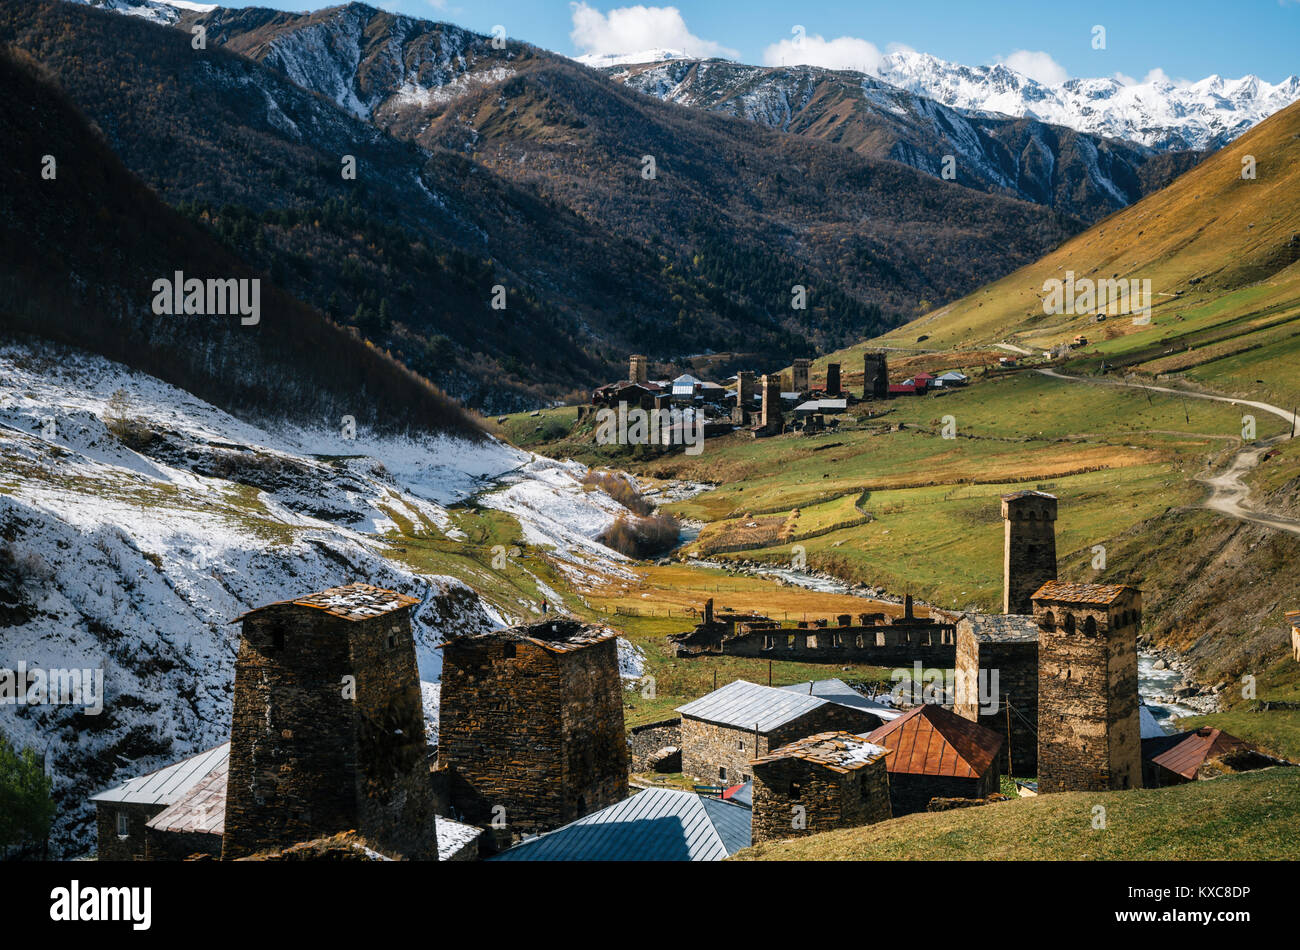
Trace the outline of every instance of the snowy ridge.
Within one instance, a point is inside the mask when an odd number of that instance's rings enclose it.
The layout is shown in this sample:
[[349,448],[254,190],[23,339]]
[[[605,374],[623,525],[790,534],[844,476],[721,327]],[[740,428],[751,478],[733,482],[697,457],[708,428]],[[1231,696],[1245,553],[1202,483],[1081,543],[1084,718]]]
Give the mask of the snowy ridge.
[[972,67],[951,63],[923,53],[900,51],[886,55],[873,73],[878,79],[960,110],[1032,118],[1093,134],[1136,142],[1157,149],[1214,149],[1226,144],[1275,112],[1300,99],[1300,79],[1293,75],[1274,85],[1251,75],[1232,80],[1213,75],[1194,83],[1175,83],[1163,78],[1128,84],[1114,78],[1080,78],[1048,86],[1003,65]]

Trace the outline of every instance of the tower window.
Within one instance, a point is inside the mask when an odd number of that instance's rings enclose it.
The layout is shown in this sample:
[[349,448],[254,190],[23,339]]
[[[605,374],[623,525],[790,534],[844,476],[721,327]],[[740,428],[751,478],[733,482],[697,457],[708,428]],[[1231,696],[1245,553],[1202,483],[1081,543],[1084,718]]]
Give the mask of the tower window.
[[512,642],[504,644],[503,649],[503,656],[508,659],[512,659],[516,657],[516,644]]
[[128,813],[120,811],[116,813],[116,824],[117,834],[119,838],[124,838],[128,837],[130,832]]
[[273,649],[278,651],[283,650],[285,643],[284,631],[281,629],[276,629],[272,632],[271,643]]

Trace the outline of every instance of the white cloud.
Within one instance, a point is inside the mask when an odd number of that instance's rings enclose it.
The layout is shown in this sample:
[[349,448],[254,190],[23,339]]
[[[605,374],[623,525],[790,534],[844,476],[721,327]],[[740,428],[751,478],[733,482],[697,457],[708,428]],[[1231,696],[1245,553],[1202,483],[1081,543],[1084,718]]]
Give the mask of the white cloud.
[[1122,72],[1117,71],[1111,77],[1122,85],[1129,86],[1136,85],[1137,81],[1135,78]]
[[1038,51],[1019,50],[998,61],[1004,65],[1044,85],[1055,85],[1069,79],[1069,73],[1046,52]]
[[882,59],[881,51],[871,42],[858,38],[843,36],[829,41],[819,35],[805,36],[793,37],[768,46],[764,51],[763,58],[764,64],[768,66],[805,64],[827,68],[853,70],[875,74]]
[[1158,83],[1168,83],[1172,85],[1176,88],[1184,88],[1193,84],[1188,79],[1170,77],[1162,68],[1157,67],[1150,70],[1146,75],[1142,81],[1145,84]]
[[622,54],[657,48],[680,50],[690,57],[709,57],[738,58],[738,52],[715,42],[697,37],[689,31],[679,10],[674,7],[650,7],[639,5],[614,9],[603,13],[584,2],[571,3],[573,28],[569,38],[585,54]]

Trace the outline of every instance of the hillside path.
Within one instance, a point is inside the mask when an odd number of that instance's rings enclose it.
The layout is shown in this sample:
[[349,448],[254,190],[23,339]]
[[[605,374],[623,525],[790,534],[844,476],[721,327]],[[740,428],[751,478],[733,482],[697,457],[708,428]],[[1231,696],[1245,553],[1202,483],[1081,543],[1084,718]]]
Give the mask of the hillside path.
[[[1198,475],[1197,480],[1209,486],[1210,493],[1201,506],[1240,520],[1261,525],[1300,536],[1300,521],[1279,515],[1257,511],[1246,506],[1249,490],[1243,480],[1244,476],[1258,465],[1263,456],[1273,445],[1292,439],[1292,434],[1288,432],[1241,448],[1226,471],[1217,475]],[[1267,403],[1113,379],[1102,379],[1068,375],[1049,368],[1040,368],[1035,371],[1049,377],[1066,381],[1135,388],[1185,397],[1251,407],[1275,415],[1294,427],[1296,422],[1292,412]]]

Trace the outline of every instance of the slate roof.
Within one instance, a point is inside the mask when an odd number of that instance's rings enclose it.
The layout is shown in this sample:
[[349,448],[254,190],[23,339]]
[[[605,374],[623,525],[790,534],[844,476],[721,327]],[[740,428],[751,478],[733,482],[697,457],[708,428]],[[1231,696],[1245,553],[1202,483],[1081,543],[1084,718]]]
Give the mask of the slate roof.
[[969,613],[962,618],[969,621],[973,637],[982,642],[995,642],[1008,643],[1021,642],[1028,643],[1037,641],[1039,632],[1038,626],[1032,615]]
[[867,741],[884,747],[894,753],[886,761],[888,772],[964,778],[977,778],[985,774],[996,758],[1004,742],[1001,735],[955,714],[936,704],[923,704],[866,735]]
[[1042,491],[1025,489],[1002,495],[1001,498],[1006,501],[1029,497],[1036,497],[1057,500],[1057,496]]
[[1042,599],[1056,602],[1095,605],[1108,605],[1126,594],[1137,593],[1137,589],[1126,585],[1112,585],[1069,583],[1050,581],[1042,585],[1033,595],[1033,599]]
[[874,701],[862,695],[840,679],[831,678],[822,680],[801,683],[780,687],[789,691],[819,697],[843,705],[867,711],[886,721],[901,716],[901,711]]
[[842,773],[858,770],[885,757],[892,751],[845,731],[833,731],[810,736],[785,745],[753,760],[751,764],[755,766],[791,758],[796,758]]
[[826,704],[829,700],[813,695],[801,695],[785,689],[764,686],[741,680],[737,680],[676,709],[681,714],[713,723],[767,733],[796,719]]
[[541,836],[523,842],[490,860],[554,861],[559,860],[604,861],[719,861],[750,845],[752,813],[749,808],[723,800],[705,798],[688,791],[655,788],[642,791],[629,798]]
[[527,623],[485,632],[453,636],[438,647],[484,644],[504,639],[531,643],[555,653],[573,652],[617,637],[618,633],[613,629],[585,622],[569,617],[560,617],[553,620]]
[[362,583],[352,583],[297,598],[265,605],[250,610],[230,622],[237,622],[272,607],[290,605],[320,609],[334,616],[352,621],[365,620],[418,604],[420,600],[393,591]]
[[91,796],[90,801],[132,804],[152,804],[171,805],[178,801],[229,756],[229,741],[159,770],[128,780],[120,785]]
[[1250,744],[1216,728],[1204,727],[1194,731],[1144,740],[1142,744],[1143,757],[1154,763],[1187,779],[1194,780],[1200,767],[1208,760],[1234,750],[1251,748]]

